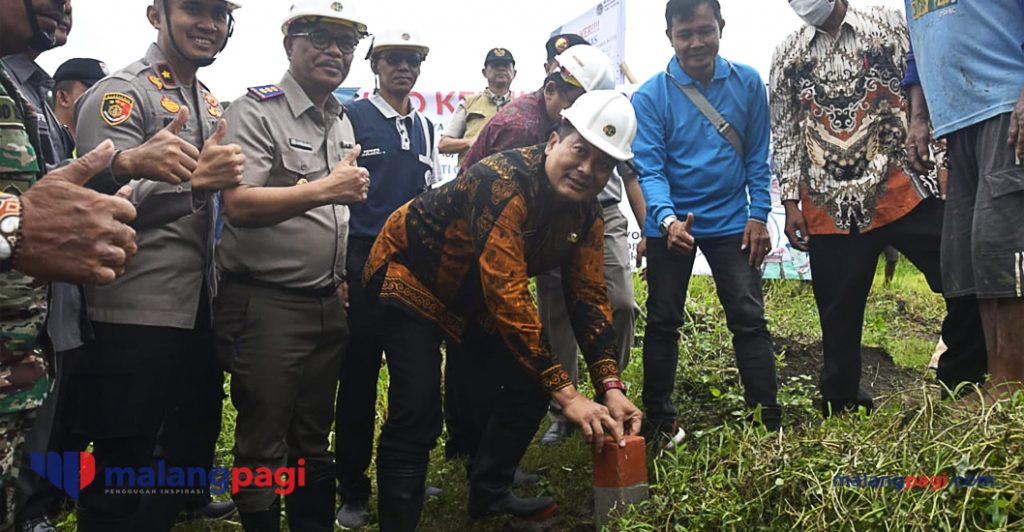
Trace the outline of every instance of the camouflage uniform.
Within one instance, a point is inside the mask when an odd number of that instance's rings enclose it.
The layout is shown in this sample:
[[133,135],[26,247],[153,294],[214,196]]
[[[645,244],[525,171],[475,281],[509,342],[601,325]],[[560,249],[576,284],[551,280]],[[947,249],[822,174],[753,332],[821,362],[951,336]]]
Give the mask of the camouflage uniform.
[[[31,426],[35,409],[40,406],[48,391],[47,367],[42,347],[38,341],[47,313],[47,285],[36,283],[28,276],[16,271],[0,273],[0,481],[5,482],[17,473],[13,469],[17,449]],[[12,195],[21,196],[41,175],[38,159],[39,147],[37,122],[38,118],[19,93],[5,70],[0,66],[0,199]]]

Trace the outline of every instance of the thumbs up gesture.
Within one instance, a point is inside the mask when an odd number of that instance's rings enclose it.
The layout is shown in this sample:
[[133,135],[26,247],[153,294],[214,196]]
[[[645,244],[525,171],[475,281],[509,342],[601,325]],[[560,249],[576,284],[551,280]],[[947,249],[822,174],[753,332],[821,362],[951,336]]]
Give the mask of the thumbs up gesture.
[[356,161],[361,152],[361,146],[356,145],[352,151],[348,153],[346,157],[334,167],[329,175],[313,183],[319,187],[320,195],[323,204],[349,204],[358,203],[366,200],[368,193],[370,182],[368,170],[357,166]]
[[686,220],[684,222],[676,221],[671,224],[668,230],[667,243],[669,250],[681,254],[687,254],[692,252],[695,244],[695,240],[691,233],[694,221],[694,217],[693,213],[688,213]]
[[182,107],[173,121],[142,144],[134,148],[122,151],[114,160],[113,175],[116,180],[123,182],[136,178],[142,178],[174,184],[178,184],[189,181],[198,164],[199,150],[181,138],[179,134],[188,121],[189,111],[188,107]]
[[227,120],[221,119],[216,130],[207,140],[198,158],[198,165],[192,176],[192,182],[193,190],[221,190],[236,186],[241,182],[244,170],[245,158],[239,145],[235,144],[222,144],[227,131]]
[[126,224],[135,218],[136,212],[131,203],[122,197],[131,191],[125,190],[114,196],[101,194],[82,186],[106,167],[115,153],[113,143],[108,139],[92,151],[70,164],[48,174],[21,196],[22,218],[22,235],[17,248],[15,268],[40,280],[98,284],[109,283],[124,272],[127,262],[136,252],[135,231]]

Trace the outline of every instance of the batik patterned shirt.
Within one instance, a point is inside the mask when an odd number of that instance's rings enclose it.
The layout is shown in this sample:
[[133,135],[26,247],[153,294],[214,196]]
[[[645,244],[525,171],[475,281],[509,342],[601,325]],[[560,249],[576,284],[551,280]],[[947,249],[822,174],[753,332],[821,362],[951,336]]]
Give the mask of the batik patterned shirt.
[[603,220],[597,199],[577,204],[558,203],[544,169],[544,145],[505,152],[483,160],[455,181],[420,195],[391,215],[373,247],[364,270],[364,282],[370,291],[379,293],[380,301],[432,322],[451,339],[459,342],[470,319],[499,336],[518,362],[551,392],[571,384],[571,379],[552,352],[542,329],[536,305],[529,291],[529,278],[559,267],[572,325],[595,384],[618,377],[617,354],[603,270]]
[[771,105],[775,162],[781,185],[782,200],[801,200],[810,234],[845,234],[855,228],[862,233],[896,221],[917,206],[921,198],[939,194],[935,176],[915,176],[906,169],[905,145],[907,124],[906,104],[901,88],[909,37],[903,15],[896,10],[878,7],[859,9],[850,7],[837,39],[808,25],[792,34],[776,49],[771,72]]
[[551,120],[547,112],[543,90],[539,90],[534,93],[514,100],[499,111],[481,131],[473,145],[462,160],[461,171],[465,171],[484,158],[503,151],[538,144],[546,141],[550,132],[557,123]]

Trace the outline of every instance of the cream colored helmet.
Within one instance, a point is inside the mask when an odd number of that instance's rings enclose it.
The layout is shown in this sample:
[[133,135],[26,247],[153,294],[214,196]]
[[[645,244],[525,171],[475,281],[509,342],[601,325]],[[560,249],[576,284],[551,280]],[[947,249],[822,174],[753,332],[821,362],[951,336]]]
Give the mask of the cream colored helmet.
[[584,139],[603,152],[619,161],[625,161],[633,158],[631,147],[635,138],[637,129],[637,119],[631,103],[625,96],[615,90],[593,90],[581,95],[571,107],[561,111],[561,116],[571,124]]
[[582,44],[570,47],[554,58],[562,69],[563,77],[567,74],[571,77],[565,80],[582,88],[587,91],[596,90],[610,90],[615,88],[615,74],[611,59],[597,47]]
[[391,49],[406,49],[416,51],[425,59],[429,51],[429,47],[425,45],[416,33],[403,30],[384,30],[386,31],[374,34],[369,56]]
[[297,0],[291,7],[289,14],[282,26],[282,32],[287,34],[291,24],[297,21],[303,21],[307,19],[312,22],[325,21],[352,27],[361,38],[367,35],[367,27],[359,16],[359,12],[349,1],[321,0]]

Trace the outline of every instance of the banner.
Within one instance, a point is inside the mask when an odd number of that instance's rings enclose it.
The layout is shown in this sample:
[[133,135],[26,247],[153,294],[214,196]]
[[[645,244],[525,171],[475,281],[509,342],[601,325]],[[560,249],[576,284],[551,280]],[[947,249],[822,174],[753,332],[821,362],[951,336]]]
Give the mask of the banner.
[[[777,181],[773,177],[772,190],[772,200],[773,208],[769,216],[768,226],[773,248],[765,260],[764,277],[772,279],[787,279],[810,280],[809,255],[791,247],[785,235],[785,211],[781,204]],[[474,94],[479,91],[425,90],[414,90],[410,95],[413,107],[434,123],[439,137],[462,96]],[[629,222],[628,236],[631,264],[635,265],[636,249],[641,236],[641,231],[624,196],[620,206]],[[441,155],[439,159],[441,170],[441,183],[455,179],[458,172],[457,158],[452,155]],[[334,95],[343,103],[349,103],[356,98],[365,98],[372,94],[373,88],[338,88]],[[693,272],[696,275],[711,275],[711,270],[702,253],[698,249]],[[515,98],[532,93],[524,91],[514,92]],[[611,0],[603,3],[621,5],[620,0]],[[619,87],[624,93],[632,92],[629,87]]]
[[604,0],[597,5],[573,20],[552,31],[551,36],[566,33],[572,33],[577,34],[587,40],[590,44],[599,48],[610,57],[617,72],[617,83],[621,84],[626,82],[621,66],[625,61],[625,39],[626,31],[625,8],[625,0]]

